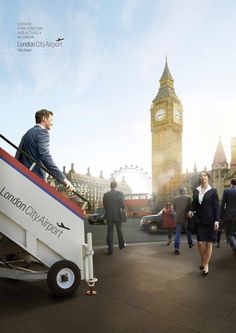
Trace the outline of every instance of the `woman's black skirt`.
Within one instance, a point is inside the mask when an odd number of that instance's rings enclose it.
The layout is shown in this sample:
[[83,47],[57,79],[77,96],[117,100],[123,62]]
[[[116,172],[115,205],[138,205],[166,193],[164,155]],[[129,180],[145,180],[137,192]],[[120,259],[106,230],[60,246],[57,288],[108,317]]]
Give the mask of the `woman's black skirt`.
[[217,234],[215,230],[214,229],[214,224],[209,225],[205,225],[200,223],[201,224],[196,224],[196,231],[197,241],[204,242],[215,242],[217,237]]

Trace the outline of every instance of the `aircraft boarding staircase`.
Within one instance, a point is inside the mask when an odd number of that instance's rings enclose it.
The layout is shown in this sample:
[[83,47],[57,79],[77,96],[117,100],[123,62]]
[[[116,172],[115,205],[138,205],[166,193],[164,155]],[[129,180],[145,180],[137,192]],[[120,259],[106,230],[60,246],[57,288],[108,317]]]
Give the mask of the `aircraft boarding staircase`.
[[[85,243],[84,220],[84,212],[76,203],[71,201],[61,193],[45,182],[4,150],[0,147],[0,263],[0,277],[23,280],[29,280],[46,279],[50,290],[58,296],[65,296],[73,294],[77,289],[81,280],[85,280],[89,287],[88,295],[95,295],[94,287],[96,280],[93,273],[93,260],[92,237],[91,233],[87,234],[87,243]],[[22,260],[31,257],[38,263],[41,269],[33,270],[23,267]],[[0,138],[7,142],[16,149],[18,148],[0,134]],[[82,202],[88,201],[80,195],[76,193]]]

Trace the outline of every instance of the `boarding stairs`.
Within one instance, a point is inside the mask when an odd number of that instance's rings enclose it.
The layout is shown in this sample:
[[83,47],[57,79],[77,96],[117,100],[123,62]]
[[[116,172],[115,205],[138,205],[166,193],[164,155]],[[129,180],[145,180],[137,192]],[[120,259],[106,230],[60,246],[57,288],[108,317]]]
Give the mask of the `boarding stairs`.
[[[88,201],[77,193],[72,193],[77,196],[83,206],[81,207],[75,202],[71,201],[63,194],[45,182],[4,150],[0,146],[0,277],[5,278],[23,280],[31,280],[46,279],[50,290],[57,296],[67,296],[73,294],[79,286],[81,280],[85,280],[89,286],[88,295],[95,295],[94,285],[97,280],[94,276],[93,267],[93,260],[92,235],[88,232],[85,242],[84,219],[84,206]],[[18,148],[4,136],[0,134],[0,138],[18,150]],[[63,183],[44,168],[47,172],[59,182]],[[29,268],[32,263],[37,269]],[[33,165],[38,164],[32,160]]]

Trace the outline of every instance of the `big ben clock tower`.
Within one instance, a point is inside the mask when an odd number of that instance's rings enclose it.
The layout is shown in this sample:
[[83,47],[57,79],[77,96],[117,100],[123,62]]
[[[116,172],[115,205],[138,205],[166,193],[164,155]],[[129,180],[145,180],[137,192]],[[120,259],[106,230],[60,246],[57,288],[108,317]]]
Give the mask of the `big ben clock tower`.
[[174,81],[170,73],[166,59],[165,67],[160,80],[160,87],[157,95],[153,101],[151,108],[151,120],[152,142],[152,180],[153,192],[155,199],[155,205],[159,208],[163,207],[166,201],[172,201],[180,184],[180,176],[182,172],[182,142],[183,120],[183,109],[180,101],[175,92],[173,84]]

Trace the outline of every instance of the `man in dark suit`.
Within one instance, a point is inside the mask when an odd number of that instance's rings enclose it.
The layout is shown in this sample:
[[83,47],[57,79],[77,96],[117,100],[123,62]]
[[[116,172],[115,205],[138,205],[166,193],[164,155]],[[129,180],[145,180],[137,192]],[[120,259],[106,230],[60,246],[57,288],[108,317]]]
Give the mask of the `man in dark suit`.
[[[22,138],[20,143],[19,148],[26,153],[41,165],[45,167],[60,180],[64,182],[68,190],[73,191],[75,190],[72,184],[67,180],[65,176],[59,169],[54,162],[50,154],[49,149],[49,132],[48,132],[53,124],[53,113],[45,109],[41,109],[35,113],[35,117],[36,125],[32,128],[28,130]],[[41,178],[45,180],[46,176],[46,172],[38,166],[33,164],[33,162],[25,155],[19,151],[16,152],[15,158],[36,174]]]
[[107,222],[107,236],[108,254],[112,255],[113,251],[113,232],[114,224],[116,227],[119,245],[119,248],[122,249],[125,247],[125,243],[123,237],[122,231],[122,227],[121,210],[124,209],[123,193],[119,191],[116,190],[117,185],[116,181],[112,181],[110,184],[111,191],[105,193],[103,197],[103,204],[105,211],[105,219]]
[[220,212],[220,218],[225,221],[226,235],[229,243],[234,253],[236,254],[236,179],[234,178],[232,179],[231,180],[231,187],[227,189],[224,190],[221,203]]

